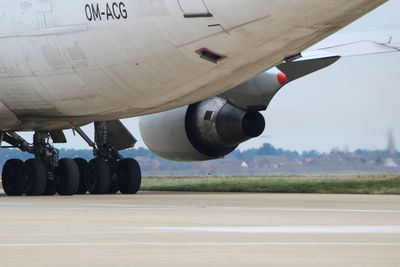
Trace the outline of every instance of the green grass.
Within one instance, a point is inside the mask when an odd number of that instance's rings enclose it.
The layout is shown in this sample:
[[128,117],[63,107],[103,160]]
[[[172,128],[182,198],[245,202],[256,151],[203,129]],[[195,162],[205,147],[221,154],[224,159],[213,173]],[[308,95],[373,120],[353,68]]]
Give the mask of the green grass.
[[152,177],[144,178],[141,189],[145,191],[176,191],[199,192],[238,192],[293,193],[310,193],[333,194],[400,194],[400,177],[386,176],[381,177],[373,176],[358,177],[360,176],[344,177],[298,177],[228,177],[224,178],[212,177],[193,177],[189,178],[179,177],[165,177],[167,178]]
[[348,176],[341,175],[337,176],[248,176],[240,177],[236,176],[224,177],[213,176],[173,177],[144,177],[142,182],[141,191],[171,191],[194,192],[237,192],[270,193],[308,193],[331,194],[387,194],[396,195],[400,194],[400,176],[387,175],[377,176],[378,175],[360,176],[356,175]]

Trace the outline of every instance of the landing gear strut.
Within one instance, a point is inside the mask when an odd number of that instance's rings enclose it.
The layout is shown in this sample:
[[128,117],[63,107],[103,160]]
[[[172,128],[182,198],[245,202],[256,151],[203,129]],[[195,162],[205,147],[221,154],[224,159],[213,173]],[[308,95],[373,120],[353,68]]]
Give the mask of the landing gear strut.
[[132,146],[136,141],[122,125],[118,120],[108,122],[95,122],[95,143],[79,128],[75,128],[79,135],[92,147],[95,158],[88,162],[81,158],[70,159],[66,158],[59,159],[59,151],[49,142],[52,136],[50,132],[38,131],[34,132],[33,144],[30,144],[15,132],[0,132],[1,141],[7,142],[14,148],[33,154],[34,158],[23,162],[18,159],[11,159],[6,162],[3,168],[2,175],[3,190],[8,195],[16,196],[24,194],[33,196],[40,195],[53,195],[57,193],[61,195],[84,194],[88,191],[92,194],[107,194],[120,192],[124,194],[136,194],[141,186],[141,172],[140,167],[136,160],[130,158],[124,159],[117,151],[125,147],[127,142],[115,144],[121,134],[123,140],[129,140],[128,148]]

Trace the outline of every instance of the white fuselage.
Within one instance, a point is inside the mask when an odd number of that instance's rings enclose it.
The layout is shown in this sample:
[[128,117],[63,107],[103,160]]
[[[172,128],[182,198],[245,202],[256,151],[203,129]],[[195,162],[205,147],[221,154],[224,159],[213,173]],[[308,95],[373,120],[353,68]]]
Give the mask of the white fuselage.
[[[353,21],[387,0],[203,0],[153,0],[90,1],[82,0],[0,0],[0,130],[19,130],[60,129],[69,127],[71,123],[80,125],[99,120],[109,120],[136,116],[165,110],[192,103],[223,92],[278,64],[285,58],[298,53]],[[216,64],[201,58],[196,50],[205,48],[227,57]],[[211,12],[212,17],[184,18],[184,14],[206,13]]]

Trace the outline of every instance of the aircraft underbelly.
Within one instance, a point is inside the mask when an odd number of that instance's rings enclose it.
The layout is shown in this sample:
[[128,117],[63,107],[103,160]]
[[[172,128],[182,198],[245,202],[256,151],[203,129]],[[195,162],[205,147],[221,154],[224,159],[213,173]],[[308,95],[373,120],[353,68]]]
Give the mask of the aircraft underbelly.
[[[127,1],[126,8],[133,19],[121,20],[88,22],[83,11],[83,0],[73,0],[71,5],[66,5],[64,0],[45,1],[51,4],[52,13],[45,15],[45,23],[38,29],[16,34],[0,31],[0,51],[8,51],[4,54],[0,53],[0,100],[6,108],[0,107],[0,117],[12,110],[21,122],[18,129],[24,129],[68,127],[70,123],[83,124],[91,121],[129,117],[160,111],[195,102],[225,91],[280,63],[286,57],[298,53],[337,30],[384,1],[359,0],[349,1],[325,1],[323,6],[320,0],[290,1],[284,9],[280,0],[213,0],[201,1],[214,17],[194,18],[183,18],[181,7],[174,1]],[[224,57],[220,62],[214,63],[200,57],[196,51],[206,48]],[[78,15],[69,18],[65,13]],[[7,123],[0,123],[3,129]]]

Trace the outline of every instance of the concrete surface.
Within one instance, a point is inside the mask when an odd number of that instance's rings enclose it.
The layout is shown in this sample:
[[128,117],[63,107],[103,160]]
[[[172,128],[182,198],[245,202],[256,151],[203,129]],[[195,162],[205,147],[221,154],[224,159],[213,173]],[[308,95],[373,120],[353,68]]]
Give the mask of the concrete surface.
[[94,196],[90,195],[67,197],[54,196],[48,197],[7,197],[0,193],[0,266],[214,266],[400,266],[400,196],[332,195],[266,194],[209,194],[155,193],[141,193],[135,196],[113,195]]

